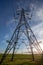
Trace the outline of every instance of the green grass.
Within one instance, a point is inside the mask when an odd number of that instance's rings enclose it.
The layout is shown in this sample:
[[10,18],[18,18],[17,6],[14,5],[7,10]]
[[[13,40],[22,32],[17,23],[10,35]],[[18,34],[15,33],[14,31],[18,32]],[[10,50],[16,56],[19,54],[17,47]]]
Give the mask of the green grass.
[[[2,65],[43,65],[43,62],[41,60],[39,63],[39,59],[41,59],[41,56],[37,54],[34,55],[35,59],[35,61],[32,61],[32,57],[30,53],[30,55],[26,54],[15,54],[14,56],[14,60],[12,62],[11,59],[12,55],[10,53],[3,62]],[[2,57],[2,54],[0,54],[0,61]]]

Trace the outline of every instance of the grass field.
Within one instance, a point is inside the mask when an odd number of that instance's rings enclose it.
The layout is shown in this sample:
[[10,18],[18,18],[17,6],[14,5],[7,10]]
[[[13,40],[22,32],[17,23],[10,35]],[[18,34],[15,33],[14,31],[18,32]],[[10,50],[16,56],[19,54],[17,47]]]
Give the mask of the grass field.
[[[15,60],[11,61],[11,57],[12,57],[10,53],[3,62],[2,65],[43,65],[43,61],[39,61],[41,58],[41,56],[36,54],[34,55],[35,61],[32,61],[32,57],[30,53],[30,55],[26,54],[16,54],[14,55],[14,59]],[[2,54],[0,54],[0,61],[2,57]]]

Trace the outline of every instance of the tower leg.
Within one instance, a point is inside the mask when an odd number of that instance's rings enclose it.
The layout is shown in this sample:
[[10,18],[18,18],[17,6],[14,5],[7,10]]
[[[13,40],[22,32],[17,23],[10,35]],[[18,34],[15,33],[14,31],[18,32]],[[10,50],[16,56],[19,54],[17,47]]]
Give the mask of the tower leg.
[[30,45],[32,56],[32,60],[34,61],[33,49],[31,45]]
[[14,55],[15,47],[13,45],[13,51],[11,61],[13,61],[14,57]]

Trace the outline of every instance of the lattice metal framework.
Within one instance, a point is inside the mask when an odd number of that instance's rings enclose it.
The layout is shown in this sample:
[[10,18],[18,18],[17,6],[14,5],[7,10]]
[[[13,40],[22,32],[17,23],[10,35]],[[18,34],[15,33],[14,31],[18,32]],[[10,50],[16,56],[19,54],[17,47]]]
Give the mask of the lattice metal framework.
[[[17,43],[20,38],[20,31],[22,31],[25,35],[27,38],[29,42],[30,47],[32,55],[32,59],[34,60],[34,57],[32,45],[36,48],[36,50],[40,53],[42,50],[34,34],[28,23],[26,19],[25,12],[25,11],[22,7],[22,10],[20,12],[20,19],[17,26],[16,25],[16,29],[15,29],[13,34],[10,40],[11,41],[6,41],[9,43],[4,53],[0,62],[1,65],[3,61],[6,57],[8,53],[9,55],[9,53],[13,47],[12,59],[10,60],[13,60],[15,51],[17,44]],[[31,16],[29,19],[31,19],[32,15]],[[24,29],[23,27],[24,25]]]

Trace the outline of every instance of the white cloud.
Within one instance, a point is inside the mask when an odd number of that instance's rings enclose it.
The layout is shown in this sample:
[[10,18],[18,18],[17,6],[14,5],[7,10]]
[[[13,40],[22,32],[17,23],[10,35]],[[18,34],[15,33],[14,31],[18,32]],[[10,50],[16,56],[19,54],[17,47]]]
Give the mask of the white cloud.
[[9,35],[7,33],[4,37],[4,39],[8,39],[9,37]]
[[36,15],[37,16],[39,20],[43,20],[43,8],[41,8],[37,10]]
[[6,25],[8,26],[12,24],[12,22],[13,24],[15,20],[14,19],[10,19],[12,20],[7,21]]
[[13,18],[9,20],[8,20],[6,24],[7,27],[11,25],[13,25],[17,23],[18,21],[18,19]]
[[37,37],[40,39],[43,38],[43,22],[39,24],[37,24],[37,25],[32,27],[32,29],[36,36]]

